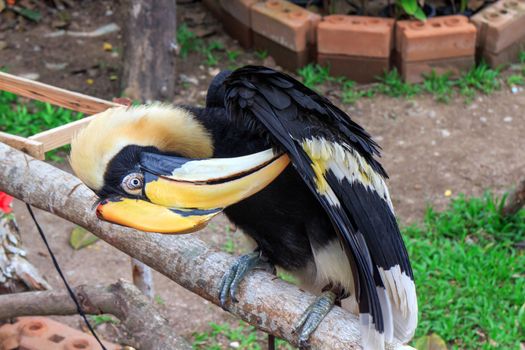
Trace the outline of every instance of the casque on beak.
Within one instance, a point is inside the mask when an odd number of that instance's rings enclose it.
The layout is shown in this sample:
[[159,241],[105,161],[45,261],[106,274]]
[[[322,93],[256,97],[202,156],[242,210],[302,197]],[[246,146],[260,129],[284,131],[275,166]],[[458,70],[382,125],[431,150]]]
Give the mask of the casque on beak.
[[143,199],[135,199],[118,196],[101,202],[97,208],[97,215],[104,220],[145,231],[165,233],[189,233],[200,229],[224,208],[253,195],[268,185],[286,168],[290,161],[286,154],[275,155],[271,149],[247,156],[232,158],[201,159],[197,160],[146,152],[141,155],[140,165],[144,178],[142,191]]

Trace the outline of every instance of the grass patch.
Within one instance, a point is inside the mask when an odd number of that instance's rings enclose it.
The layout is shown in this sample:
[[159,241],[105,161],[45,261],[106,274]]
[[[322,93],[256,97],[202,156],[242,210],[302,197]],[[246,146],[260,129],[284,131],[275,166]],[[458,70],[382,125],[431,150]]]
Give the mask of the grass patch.
[[[492,69],[483,62],[470,70],[455,80],[450,78],[450,73],[439,74],[434,71],[424,76],[424,81],[420,84],[405,83],[396,69],[386,72],[381,76],[377,77],[378,82],[368,87],[358,87],[356,83],[343,77],[334,77],[330,75],[329,67],[316,64],[310,64],[298,70],[298,74],[305,85],[317,91],[320,85],[330,82],[340,85],[342,103],[352,104],[363,97],[372,97],[378,94],[398,98],[410,98],[423,93],[431,94],[439,102],[448,103],[454,96],[463,96],[468,104],[478,92],[490,94],[501,88],[501,78],[499,69]],[[524,80],[524,74],[516,74],[507,80],[508,84],[520,85]]]
[[[227,323],[223,324],[209,323],[210,330],[203,332],[193,333],[193,342],[192,347],[196,350],[219,350],[231,348],[242,350],[258,350],[267,349],[263,345],[267,340],[267,334],[256,330],[256,328],[240,320],[238,325],[234,326]],[[277,338],[276,343],[276,348],[280,350],[290,350],[294,348],[285,341]]]
[[198,37],[195,33],[190,30],[186,24],[181,24],[177,29],[176,36],[178,45],[180,49],[179,53],[181,58],[185,59],[192,52],[196,52],[202,44],[202,39]]
[[103,324],[108,323],[115,324],[119,322],[119,321],[112,316],[110,315],[89,315],[89,320],[91,324],[95,327],[97,327]]
[[325,83],[331,79],[329,71],[329,67],[322,66],[317,64],[308,64],[297,71],[302,80],[304,85],[312,89],[317,90],[318,86]]
[[498,213],[503,202],[486,193],[482,198],[467,198],[461,196],[453,200],[447,210],[440,213],[429,207],[421,225],[404,228],[404,236],[413,266],[418,290],[420,317],[416,338],[431,333],[436,333],[449,343],[451,349],[520,349],[520,339],[524,338],[523,320],[519,320],[519,313],[525,302],[525,253],[513,245],[525,239],[525,210],[507,219],[503,219]]
[[[58,107],[54,107],[48,103],[36,101],[32,101],[22,104],[18,96],[8,92],[0,91],[0,131],[25,137],[31,136],[37,133],[75,121],[83,117],[82,113],[76,112]],[[69,151],[69,146],[65,146],[58,149],[46,153],[46,158],[55,161],[62,161],[65,159],[57,154],[61,151]]]
[[[525,336],[525,252],[514,245],[525,240],[525,209],[510,218],[502,218],[499,213],[504,201],[487,193],[481,197],[467,198],[461,195],[451,201],[449,207],[443,211],[428,208],[422,222],[402,229],[415,274],[420,310],[419,323],[414,342],[420,337],[434,332],[448,343],[449,349],[459,350],[496,349],[520,349],[520,342]],[[232,342],[239,342],[239,349],[262,349],[267,335],[242,322],[238,326],[210,324],[210,331],[194,334],[194,348],[211,350],[228,348]],[[278,349],[293,349],[290,345],[281,340]],[[281,273],[280,277],[287,280],[292,276]]]

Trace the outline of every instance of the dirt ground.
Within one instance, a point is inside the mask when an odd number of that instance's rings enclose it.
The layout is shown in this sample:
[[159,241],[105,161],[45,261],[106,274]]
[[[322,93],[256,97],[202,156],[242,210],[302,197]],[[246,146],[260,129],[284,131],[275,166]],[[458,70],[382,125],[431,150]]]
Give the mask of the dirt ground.
[[[362,99],[353,106],[343,106],[355,120],[369,131],[383,148],[383,164],[390,175],[389,186],[397,213],[403,223],[417,222],[422,216],[428,203],[443,209],[450,199],[443,194],[449,189],[454,197],[459,193],[479,195],[489,188],[499,195],[507,190],[525,174],[525,92],[512,93],[506,86],[490,96],[478,95],[471,104],[466,105],[461,97],[446,104],[436,102],[428,95],[409,100],[388,98],[380,96],[370,99]],[[121,32],[95,38],[77,38],[66,36],[51,38],[44,35],[58,29],[52,27],[51,20],[56,18],[57,13],[46,13],[42,23],[37,25],[27,22],[10,27],[4,13],[0,25],[0,40],[8,45],[0,51],[0,66],[6,66],[10,73],[24,75],[37,74],[40,81],[108,99],[119,94],[118,75],[122,60]],[[67,244],[73,224],[39,210],[37,215],[72,286],[86,283],[107,284],[122,278],[131,279],[130,258],[102,241],[83,250],[75,251]],[[159,274],[155,273],[155,291],[160,297],[162,308],[173,322],[175,330],[185,336],[206,328],[209,321],[220,322],[234,319],[219,308],[183,289]],[[178,60],[179,90],[175,103],[202,104],[208,83],[217,70],[228,66],[223,61],[218,67],[210,68],[204,65],[202,57],[193,53],[185,60]],[[218,23],[197,3],[178,4],[179,23],[187,23],[192,30],[224,43],[228,49],[243,52],[239,57],[237,64],[259,63],[272,64],[271,58],[262,62],[251,51],[245,52],[231,39],[223,33]],[[15,202],[15,211],[31,263],[35,264],[55,288],[63,287],[26,210],[20,202]],[[113,1],[82,1],[69,11],[72,19],[68,30],[89,31],[113,22],[119,23],[118,9]],[[234,231],[224,217],[220,217],[198,235],[203,239],[219,248],[225,244],[229,231]],[[241,232],[233,232],[237,252],[242,251]],[[110,43],[114,49],[110,52],[102,50],[105,42]],[[78,326],[77,318],[68,318],[68,322]],[[328,95],[337,95],[337,91],[333,91]]]

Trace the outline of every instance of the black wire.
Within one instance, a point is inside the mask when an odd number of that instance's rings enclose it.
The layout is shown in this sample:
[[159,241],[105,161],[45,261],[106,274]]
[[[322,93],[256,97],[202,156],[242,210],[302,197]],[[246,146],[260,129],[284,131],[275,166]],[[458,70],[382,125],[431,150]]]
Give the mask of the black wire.
[[102,348],[102,350],[107,350],[107,348],[103,345],[101,341],[90,324],[82,307],[76,297],[75,294],[69,285],[49,245],[44,233],[37,220],[34,214],[30,205],[26,203],[27,208],[37,228],[42,239],[43,240],[50,255],[53,263],[65,286],[71,298],[76,305],[77,311],[84,321],[91,333],[100,345]]

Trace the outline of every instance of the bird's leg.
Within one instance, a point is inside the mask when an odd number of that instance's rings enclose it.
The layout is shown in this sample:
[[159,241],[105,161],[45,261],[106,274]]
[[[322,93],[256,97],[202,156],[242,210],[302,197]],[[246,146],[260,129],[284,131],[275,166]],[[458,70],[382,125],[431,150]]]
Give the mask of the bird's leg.
[[299,348],[304,349],[309,347],[309,337],[315,330],[334,305],[340,304],[340,300],[345,296],[341,287],[329,285],[324,288],[322,293],[315,300],[306,310],[295,324],[293,332],[299,335]]
[[220,304],[224,309],[228,298],[228,294],[233,302],[237,302],[236,295],[238,287],[240,283],[247,273],[254,269],[262,269],[275,274],[275,268],[262,253],[259,249],[258,249],[253,252],[239,257],[222,278],[219,295]]

